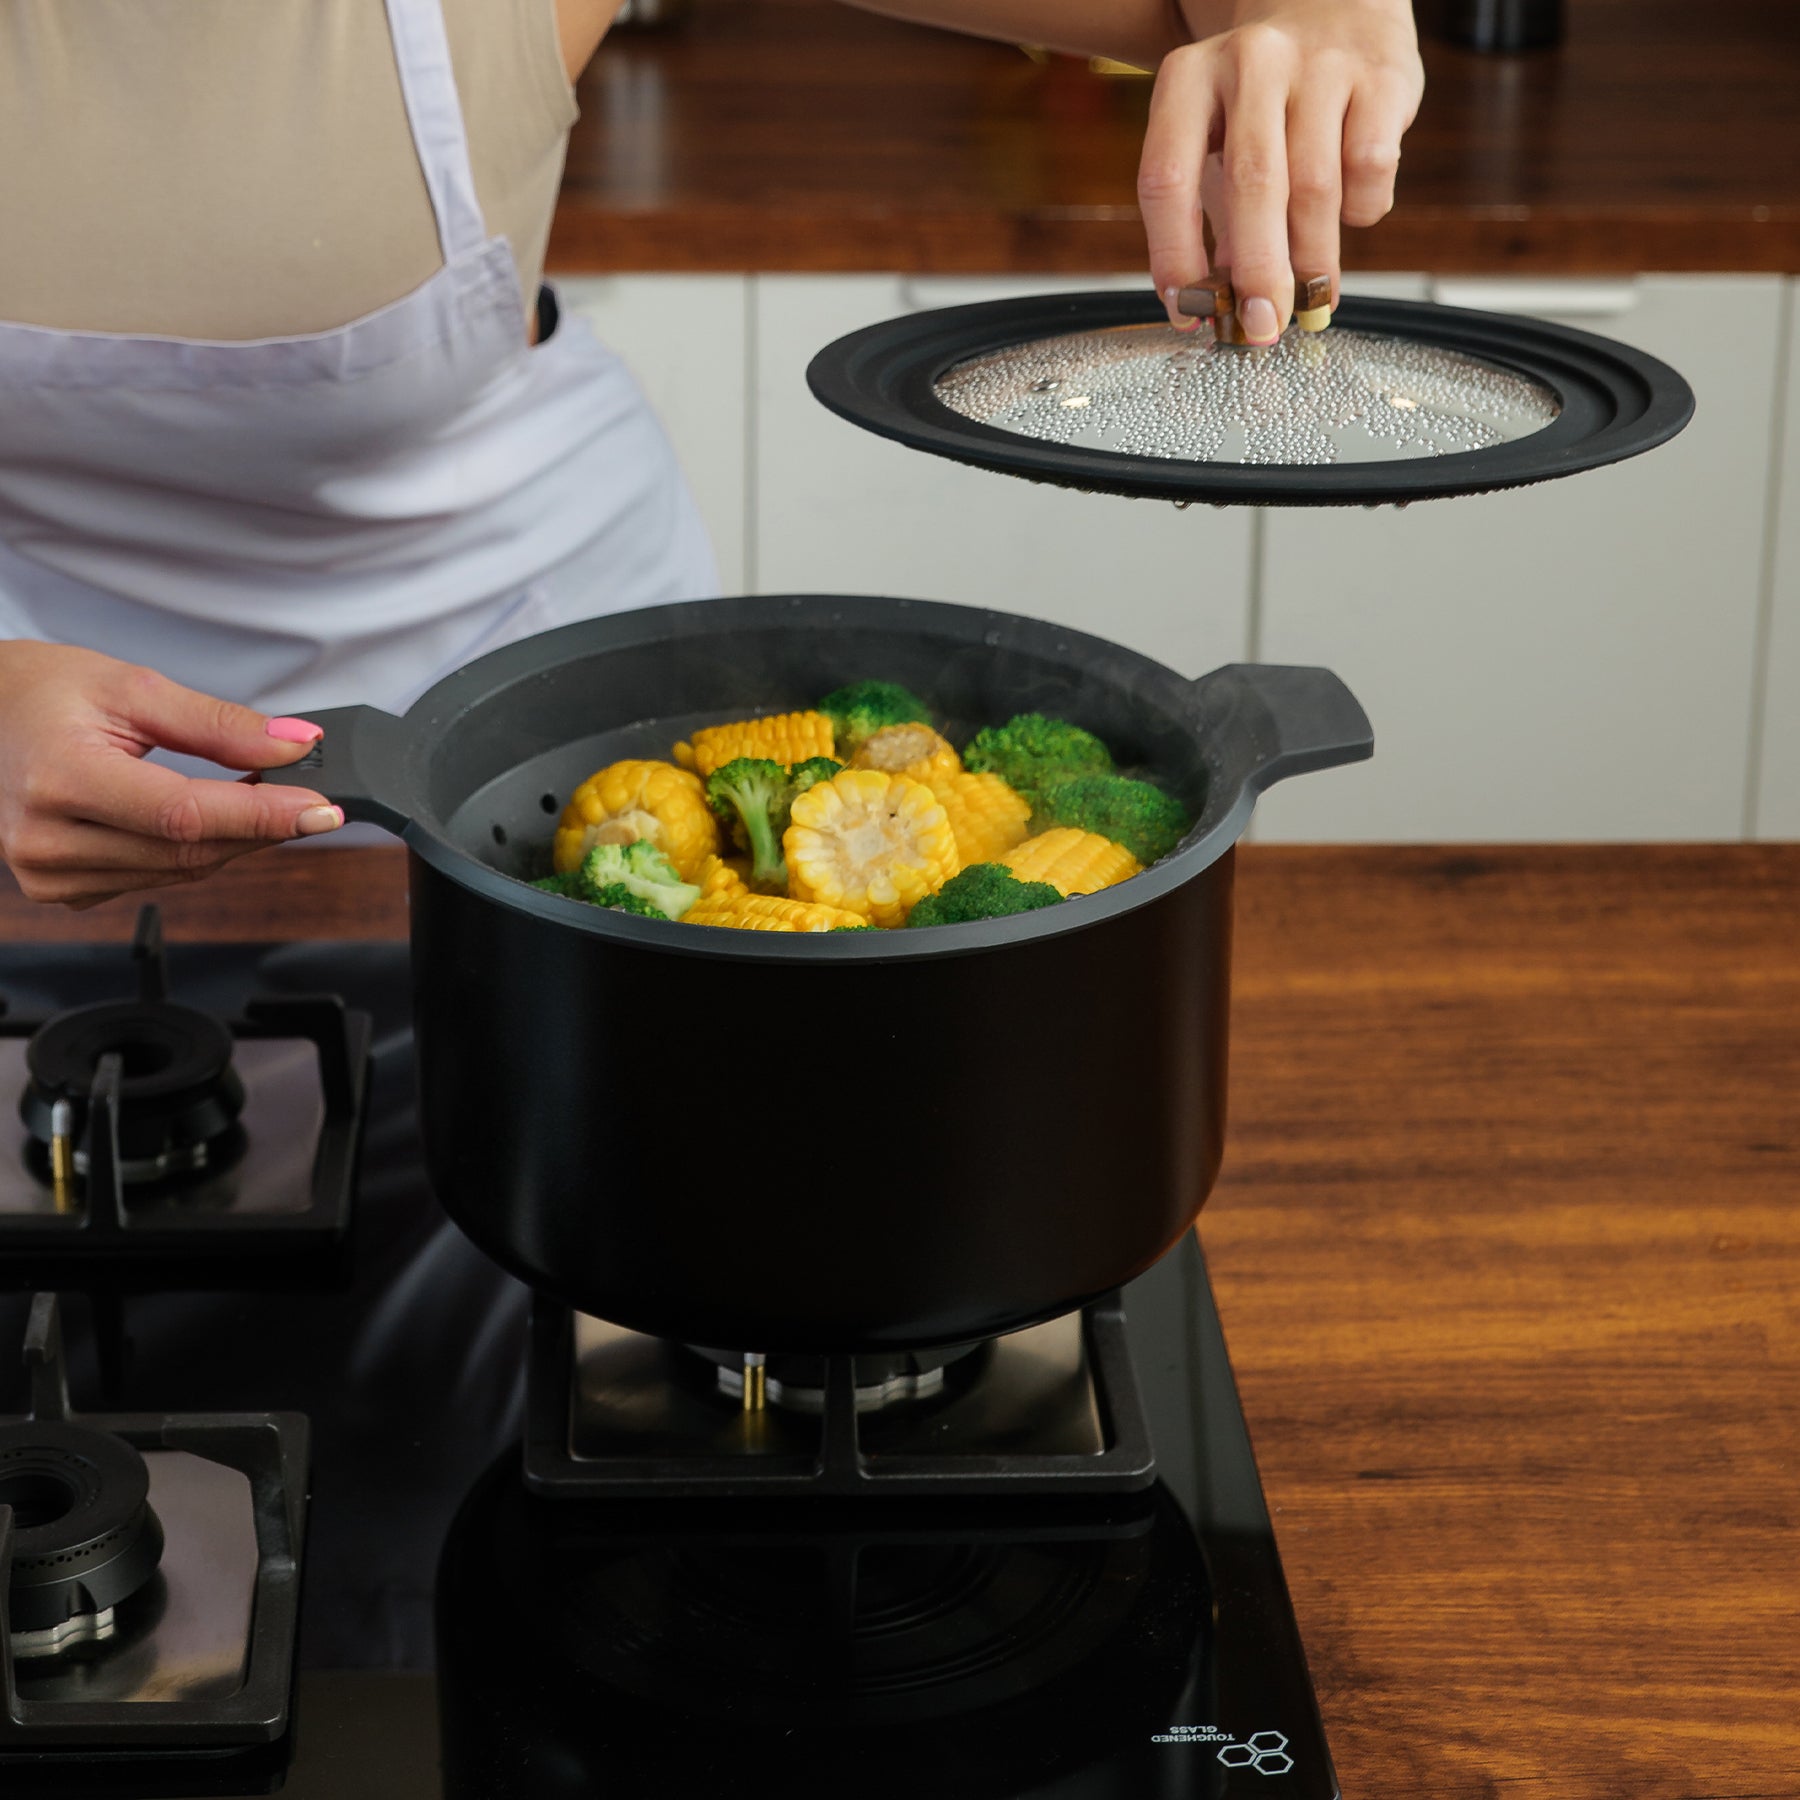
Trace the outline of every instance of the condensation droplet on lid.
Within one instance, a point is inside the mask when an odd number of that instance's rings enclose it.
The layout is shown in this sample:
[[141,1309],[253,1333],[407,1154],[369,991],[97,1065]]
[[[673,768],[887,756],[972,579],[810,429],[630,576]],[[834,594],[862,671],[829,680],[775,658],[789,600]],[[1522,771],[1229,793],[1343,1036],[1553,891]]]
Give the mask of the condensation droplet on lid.
[[1062,398],[1059,404],[1065,409],[1075,409],[1088,407],[1092,402],[1092,397],[1088,395],[1075,395]]

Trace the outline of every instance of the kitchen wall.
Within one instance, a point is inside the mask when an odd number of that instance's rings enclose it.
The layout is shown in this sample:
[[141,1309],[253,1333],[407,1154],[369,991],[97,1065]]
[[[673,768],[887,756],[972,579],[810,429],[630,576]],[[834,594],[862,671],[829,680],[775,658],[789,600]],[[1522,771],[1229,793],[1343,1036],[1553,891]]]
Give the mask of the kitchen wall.
[[1129,643],[1192,675],[1237,658],[1330,664],[1359,692],[1377,727],[1375,761],[1274,790],[1259,814],[1260,837],[1321,840],[1715,839],[1800,836],[1800,368],[1789,348],[1800,320],[1800,284],[1771,276],[1648,276],[1633,280],[1434,281],[1418,275],[1352,278],[1349,289],[1536,314],[1617,336],[1674,363],[1696,388],[1698,415],[1680,439],[1643,459],[1541,488],[1394,510],[1257,511],[1175,507],[1043,488],[906,451],[847,426],[813,402],[802,380],[807,359],[832,337],[906,310],[1047,289],[1141,284],[1135,273],[1111,284],[1088,279],[934,279],[885,275],[566,277],[560,290],[632,363],[673,434],[716,539],[725,591],[891,592],[985,604],[1065,621]]

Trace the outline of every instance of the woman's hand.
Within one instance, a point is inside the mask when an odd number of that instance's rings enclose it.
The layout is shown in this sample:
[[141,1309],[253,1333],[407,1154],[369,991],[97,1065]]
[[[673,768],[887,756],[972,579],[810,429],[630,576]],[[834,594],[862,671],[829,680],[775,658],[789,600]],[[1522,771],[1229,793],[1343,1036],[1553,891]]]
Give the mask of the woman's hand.
[[1338,298],[1339,224],[1373,225],[1391,209],[1402,134],[1416,115],[1424,85],[1410,0],[1236,0],[1221,31],[1218,0],[1187,0],[1181,10],[1196,41],[1167,53],[1158,69],[1139,173],[1139,196],[1149,241],[1152,275],[1175,324],[1193,330],[1198,323],[1177,313],[1174,295],[1210,271],[1202,239],[1202,210],[1214,229],[1216,266],[1229,269],[1243,332],[1251,343],[1273,343],[1293,313],[1296,278],[1328,277],[1334,306]]
[[286,765],[302,756],[320,732],[303,721],[276,719],[194,692],[155,673],[90,651],[26,640],[0,641],[0,854],[29,898],[81,907],[129,890],[200,879],[239,855],[268,844],[333,830],[343,823],[342,811],[308,790],[187,777],[142,759],[155,747],[199,756],[233,769],[258,770]]
[[1391,207],[1401,138],[1417,111],[1424,87],[1411,0],[853,0],[870,10],[1014,42],[1115,58],[1157,72],[1138,183],[1154,281],[1175,325],[1193,330],[1199,323],[1177,313],[1175,295],[1212,271],[1202,240],[1202,207],[1214,230],[1218,267],[1229,267],[1240,321],[1252,342],[1273,343],[1292,315],[1296,278],[1328,277],[1336,305],[1340,224],[1375,224]]

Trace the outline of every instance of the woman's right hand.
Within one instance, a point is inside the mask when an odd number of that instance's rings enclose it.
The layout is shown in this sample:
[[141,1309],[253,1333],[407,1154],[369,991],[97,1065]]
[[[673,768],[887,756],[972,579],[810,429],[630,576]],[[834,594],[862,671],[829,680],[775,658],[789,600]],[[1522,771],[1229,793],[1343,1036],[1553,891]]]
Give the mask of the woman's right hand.
[[269,844],[334,830],[344,821],[340,810],[309,790],[185,776],[144,759],[153,748],[197,755],[229,768],[255,772],[296,762],[321,734],[303,720],[275,719],[183,687],[154,672],[91,651],[29,640],[0,640],[0,856],[29,898],[83,907],[126,891],[198,880],[236,857]]

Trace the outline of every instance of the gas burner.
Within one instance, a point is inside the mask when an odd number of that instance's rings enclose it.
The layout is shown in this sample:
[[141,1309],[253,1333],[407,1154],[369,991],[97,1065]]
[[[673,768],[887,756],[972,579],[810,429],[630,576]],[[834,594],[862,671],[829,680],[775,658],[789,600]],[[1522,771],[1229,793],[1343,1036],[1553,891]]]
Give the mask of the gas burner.
[[307,1423],[296,1414],[76,1415],[70,1410],[56,1297],[39,1293],[32,1302],[24,1349],[33,1402],[30,1417],[0,1422],[0,1793],[87,1792],[79,1781],[95,1762],[129,1750],[134,1794],[265,1793],[280,1776],[291,1697],[306,1480]]
[[[21,1116],[37,1153],[38,1166],[54,1174],[60,1145],[68,1145],[74,1172],[87,1177],[93,1166],[84,1141],[93,1094],[104,1083],[112,1089],[120,1180],[130,1186],[193,1173],[229,1160],[242,1142],[236,1125],[245,1103],[245,1087],[232,1063],[232,1038],[224,1023],[198,1010],[162,999],[142,998],[136,1001],[105,1003],[57,1015],[39,1028],[25,1049],[30,1080],[20,1101]],[[116,1058],[116,1075],[105,1066]]]
[[[765,1402],[771,1406],[819,1417],[826,1408],[828,1363],[826,1358],[776,1354],[763,1357],[694,1347],[693,1353],[716,1366],[718,1392],[755,1410],[759,1385]],[[943,1394],[948,1369],[968,1358],[978,1358],[985,1345],[969,1344],[930,1350],[853,1357],[854,1406],[858,1414],[874,1413],[890,1406]]]
[[1153,1480],[1154,1468],[1117,1294],[1076,1312],[982,1344],[887,1356],[752,1356],[693,1350],[593,1319],[540,1296],[534,1308],[527,1408],[526,1484],[535,1494],[580,1497],[1077,1493],[1140,1490]]
[[31,1290],[65,1288],[119,1294],[174,1285],[187,1289],[328,1286],[340,1273],[367,1087],[371,1021],[329,995],[251,998],[241,1019],[227,1020],[170,999],[159,913],[144,907],[132,948],[138,997],[83,1005],[39,1021],[0,1015],[0,1093],[17,1083],[19,1124],[11,1147],[0,1133],[0,1287]]
[[115,1635],[116,1609],[141,1591],[154,1575],[164,1546],[162,1527],[149,1503],[149,1476],[142,1454],[115,1435],[64,1422],[46,1420],[0,1427],[0,1506],[11,1506],[13,1531],[8,1603],[11,1651],[16,1662],[59,1654],[79,1644],[102,1641]]

